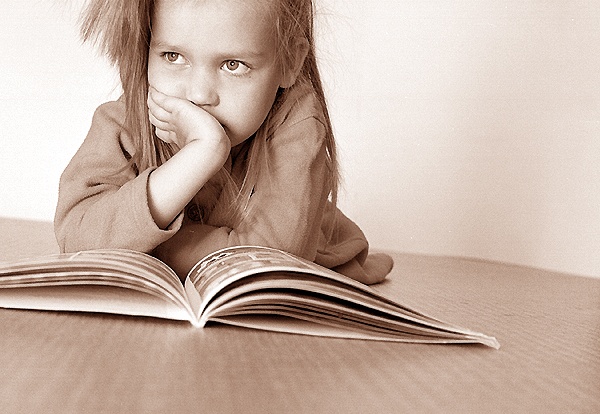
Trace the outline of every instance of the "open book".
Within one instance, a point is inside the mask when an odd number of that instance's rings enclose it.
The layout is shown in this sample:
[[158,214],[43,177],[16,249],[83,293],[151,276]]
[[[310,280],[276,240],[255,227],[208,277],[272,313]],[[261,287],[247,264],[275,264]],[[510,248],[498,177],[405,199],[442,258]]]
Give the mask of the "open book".
[[445,323],[390,300],[368,286],[318,265],[279,250],[253,246],[240,246],[221,250],[207,256],[194,266],[182,284],[178,276],[160,260],[146,254],[127,250],[96,250],[48,256],[9,263],[0,263],[0,307],[26,309],[99,312],[153,317],[190,321],[194,326],[203,327],[210,321],[274,331],[334,337],[420,343],[480,343],[496,348],[500,347],[495,338]]

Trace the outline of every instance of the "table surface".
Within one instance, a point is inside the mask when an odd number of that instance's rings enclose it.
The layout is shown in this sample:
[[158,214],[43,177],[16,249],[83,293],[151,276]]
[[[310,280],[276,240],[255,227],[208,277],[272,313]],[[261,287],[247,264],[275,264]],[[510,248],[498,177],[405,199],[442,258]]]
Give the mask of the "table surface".
[[[198,412],[291,413],[514,412],[600,413],[600,280],[484,261],[394,253],[395,267],[388,280],[375,288],[399,301],[447,321],[496,336],[502,345],[500,351],[478,345],[423,345],[335,339],[273,333],[216,325],[197,330],[187,323],[114,315],[12,310],[0,309],[0,405],[4,412],[56,412],[161,413]],[[51,223],[0,218],[0,261],[57,252]]]

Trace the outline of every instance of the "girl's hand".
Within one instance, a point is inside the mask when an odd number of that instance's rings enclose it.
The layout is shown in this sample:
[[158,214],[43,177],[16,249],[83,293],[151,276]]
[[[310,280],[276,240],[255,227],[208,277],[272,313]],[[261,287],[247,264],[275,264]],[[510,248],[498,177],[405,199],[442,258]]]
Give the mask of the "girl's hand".
[[186,100],[164,94],[150,86],[148,97],[149,120],[155,127],[155,131],[158,138],[167,143],[174,144],[180,149],[193,141],[201,141],[207,151],[216,152],[217,158],[227,158],[231,148],[231,143],[220,123],[205,110]]
[[231,151],[231,143],[223,127],[210,113],[188,101],[164,94],[151,87],[148,96],[149,119],[156,129],[156,134],[159,139],[179,147],[179,151],[150,174],[148,184],[148,203],[152,216],[159,227],[166,228],[188,203],[223,166]]

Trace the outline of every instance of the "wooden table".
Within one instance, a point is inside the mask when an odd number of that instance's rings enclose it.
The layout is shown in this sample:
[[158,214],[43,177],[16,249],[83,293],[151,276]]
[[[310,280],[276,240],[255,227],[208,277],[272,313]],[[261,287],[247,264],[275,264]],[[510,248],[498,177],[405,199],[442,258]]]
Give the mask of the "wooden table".
[[[502,345],[500,351],[477,345],[417,345],[331,339],[272,333],[215,325],[199,330],[186,323],[112,315],[6,310],[0,308],[0,411],[31,413],[120,413],[199,413],[400,413],[437,412],[516,413],[600,413],[600,280],[496,263],[456,258],[395,254],[396,266],[388,280],[376,288],[395,298],[442,319],[496,336]],[[57,251],[50,223],[0,219],[0,261]]]

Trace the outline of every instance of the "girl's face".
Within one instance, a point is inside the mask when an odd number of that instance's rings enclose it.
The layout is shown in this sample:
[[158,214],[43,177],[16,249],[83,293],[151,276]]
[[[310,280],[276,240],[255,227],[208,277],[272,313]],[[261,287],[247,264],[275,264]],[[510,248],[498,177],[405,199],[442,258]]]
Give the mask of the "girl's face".
[[269,12],[270,0],[157,0],[153,14],[151,42],[149,53],[148,72],[148,83],[162,93],[190,101],[206,110],[221,123],[234,146],[244,141],[254,134],[262,124],[271,108],[278,89],[282,83],[282,72],[276,61],[276,37],[272,30],[273,22]]

